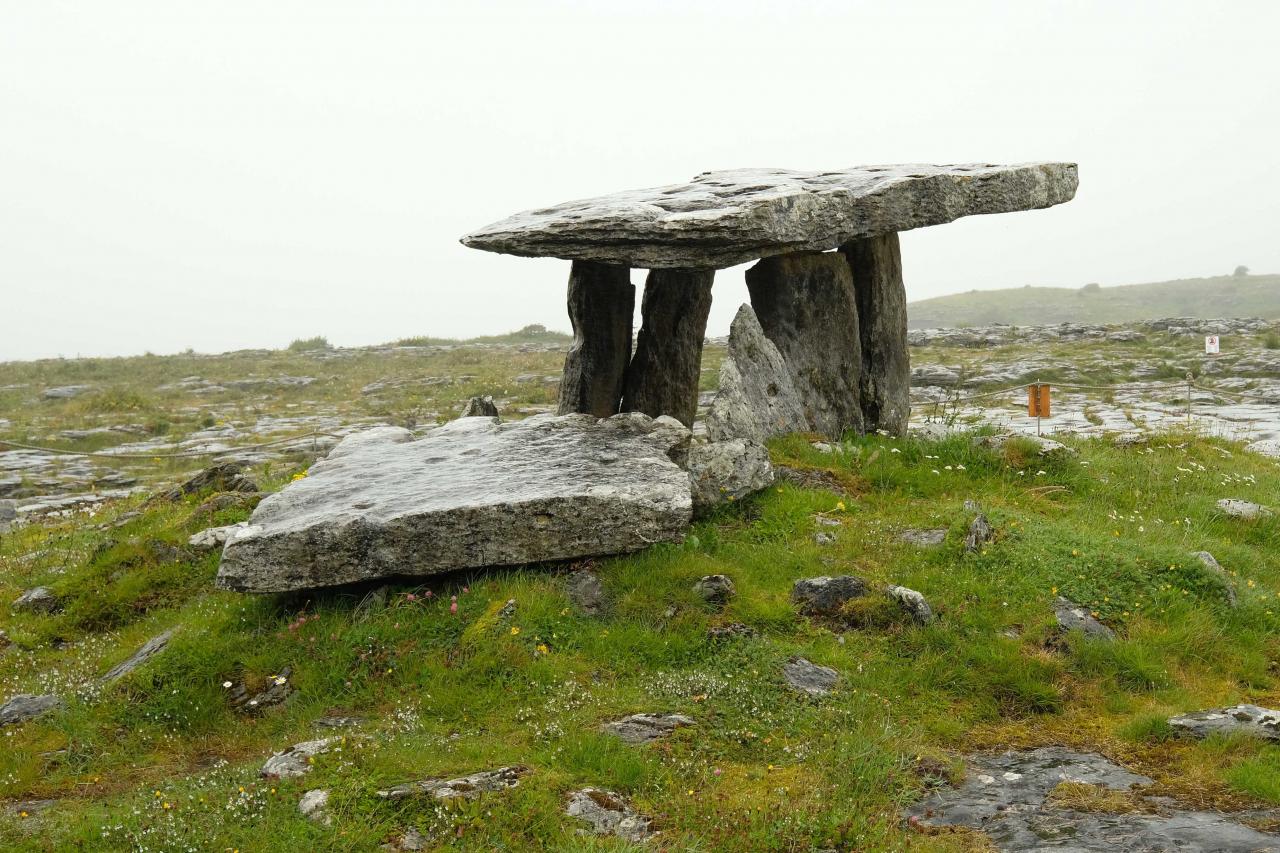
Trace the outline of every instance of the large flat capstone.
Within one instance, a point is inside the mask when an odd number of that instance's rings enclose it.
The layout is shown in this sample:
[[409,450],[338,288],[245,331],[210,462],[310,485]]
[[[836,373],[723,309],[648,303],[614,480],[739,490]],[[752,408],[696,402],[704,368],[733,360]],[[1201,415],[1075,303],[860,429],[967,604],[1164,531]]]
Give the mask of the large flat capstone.
[[622,192],[519,213],[462,237],[468,247],[513,255],[595,261],[645,268],[721,268],[787,252],[832,250],[852,240],[950,222],[964,216],[1044,208],[1071,200],[1078,184],[1077,167],[1074,163],[1045,162],[1014,165],[971,164],[862,166],[823,173],[764,168],[706,172],[683,184]]
[[542,415],[506,425],[490,417],[461,418],[416,439],[408,430],[385,426],[347,437],[303,478],[259,503],[248,525],[227,541],[216,581],[221,588],[262,593],[317,588],[395,575],[424,576],[465,568],[517,564],[641,550],[654,542],[681,540],[692,518],[690,477],[669,456],[682,454],[691,434],[673,418],[628,413],[601,420],[586,414]]

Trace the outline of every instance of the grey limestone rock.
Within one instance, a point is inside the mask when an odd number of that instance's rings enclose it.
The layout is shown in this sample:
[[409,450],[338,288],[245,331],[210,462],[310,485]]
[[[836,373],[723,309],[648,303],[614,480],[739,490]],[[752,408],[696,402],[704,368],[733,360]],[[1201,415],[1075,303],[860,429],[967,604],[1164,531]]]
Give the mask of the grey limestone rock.
[[1114,632],[1107,626],[1096,619],[1087,609],[1076,604],[1063,597],[1059,596],[1055,601],[1054,607],[1056,620],[1061,631],[1066,632],[1077,630],[1081,631],[1086,637],[1098,639],[1111,640],[1115,638]]
[[899,585],[892,585],[886,588],[886,595],[897,603],[902,610],[917,624],[924,625],[931,623],[936,617],[926,598],[919,592]]
[[596,616],[604,612],[608,605],[607,594],[597,575],[590,570],[576,570],[569,574],[565,583],[566,592],[570,600],[578,611],[585,615]]
[[1235,607],[1238,603],[1236,589],[1231,577],[1210,552],[1205,551],[1193,552],[1192,556],[1198,559],[1208,570],[1222,581],[1224,595],[1229,605]]
[[452,779],[434,778],[412,782],[377,791],[377,796],[384,799],[395,800],[418,796],[429,796],[442,801],[458,798],[473,799],[485,793],[493,793],[512,788],[518,785],[521,778],[530,772],[526,766],[514,765],[478,772]]
[[861,404],[866,431],[880,430],[895,435],[905,435],[910,409],[910,390],[911,374],[907,341],[907,307],[898,234],[889,233],[847,242],[840,248],[850,264],[858,310],[862,362],[861,385]]
[[127,675],[164,649],[174,634],[176,630],[170,629],[150,639],[127,659],[113,667],[99,679],[99,684],[108,685]]
[[42,715],[60,706],[61,702],[55,695],[45,695],[17,694],[0,706],[0,726],[19,723]]
[[736,594],[735,586],[730,578],[722,574],[715,574],[702,577],[693,586],[694,592],[707,603],[718,606],[725,606]]
[[499,417],[499,412],[492,396],[474,396],[469,399],[463,410],[461,417],[474,417],[478,416],[487,417]]
[[762,259],[745,273],[753,309],[764,333],[782,355],[799,398],[809,429],[837,439],[847,430],[863,431],[863,420],[860,398],[862,362],[858,314],[850,266],[840,253],[790,253]]
[[796,389],[786,362],[776,346],[765,334],[751,306],[743,304],[732,322],[725,358],[720,367],[719,388],[710,406],[705,420],[708,436],[714,441],[740,439],[760,443],[772,436],[810,430],[802,401]]
[[822,576],[797,580],[794,584],[791,595],[792,600],[798,603],[802,614],[812,616],[837,616],[847,601],[866,595],[866,584],[855,576],[843,575],[834,577]]
[[179,500],[185,496],[211,489],[221,492],[233,492],[250,493],[259,491],[258,485],[242,473],[243,467],[240,463],[230,462],[222,462],[208,467],[187,480],[160,495],[158,499],[174,501]]
[[995,532],[985,514],[979,512],[971,522],[965,538],[965,550],[969,552],[978,552],[985,545],[994,539]]
[[92,390],[92,386],[84,385],[67,386],[53,387],[45,389],[42,395],[45,399],[71,399]]
[[1280,710],[1269,709],[1250,704],[1203,711],[1169,718],[1169,724],[1176,729],[1198,738],[1203,738],[1213,734],[1227,735],[1241,733],[1267,740],[1280,741]]
[[603,732],[614,735],[625,742],[632,744],[646,743],[666,736],[678,728],[697,725],[694,720],[684,715],[667,713],[638,713],[605,724],[600,728]]
[[936,528],[934,529],[909,529],[902,531],[899,535],[899,539],[918,548],[931,548],[939,546],[946,540],[947,528]]
[[783,667],[783,675],[789,686],[798,691],[814,697],[824,696],[831,692],[839,682],[839,675],[836,670],[815,664],[803,657],[792,657]]
[[61,600],[49,587],[39,586],[26,591],[11,604],[12,610],[39,613],[53,613],[61,607]]
[[684,184],[622,192],[520,213],[464,236],[461,241],[472,248],[517,255],[583,259],[646,268],[721,268],[784,252],[830,250],[860,238],[946,223],[963,216],[1042,208],[1071,200],[1078,182],[1076,165],[1068,163],[1033,163],[1017,165],[968,164],[863,166],[822,173],[762,168],[707,172]]
[[1274,515],[1272,510],[1259,504],[1237,499],[1221,499],[1216,502],[1217,510],[1229,517],[1244,520],[1256,520]]
[[310,819],[326,825],[331,821],[326,813],[330,795],[328,790],[320,789],[314,789],[305,792],[299,801],[298,806],[299,812]]
[[621,410],[642,412],[653,417],[668,415],[691,427],[696,413],[702,350],[712,297],[711,293],[714,272],[709,270],[674,270],[654,269],[647,276],[642,303],[642,325],[636,340],[635,351],[627,368]]
[[238,531],[247,526],[247,522],[239,522],[231,525],[209,528],[198,532],[189,537],[188,544],[192,547],[202,551],[215,550],[224,546],[228,538]]
[[620,795],[614,792],[592,787],[588,787],[572,793],[566,806],[565,813],[588,824],[591,832],[600,835],[611,835],[632,842],[641,842],[653,835],[650,818],[640,814]]
[[571,271],[568,290],[568,308],[574,334],[574,340],[565,361],[559,399],[559,414],[579,412],[606,418],[619,412],[626,372],[631,356],[633,315],[635,292],[626,266],[575,260]]
[[693,505],[696,512],[701,512],[726,501],[737,500],[767,487],[773,483],[774,475],[767,448],[757,443],[736,439],[723,441],[703,442],[699,441],[690,445],[684,464],[690,478]]
[[327,753],[338,740],[337,738],[324,738],[296,744],[283,751],[271,754],[258,774],[265,778],[295,778],[303,776],[310,772],[312,767],[312,760],[315,756]]
[[693,513],[688,475],[670,459],[688,444],[689,431],[672,419],[629,413],[598,421],[589,415],[542,415],[504,425],[491,418],[461,418],[414,440],[408,431],[385,428],[347,438],[304,477],[258,505],[248,525],[227,542],[218,575],[219,587],[251,592],[272,592],[316,588],[397,575],[426,576],[463,568],[518,564],[639,550],[655,542],[681,541]]

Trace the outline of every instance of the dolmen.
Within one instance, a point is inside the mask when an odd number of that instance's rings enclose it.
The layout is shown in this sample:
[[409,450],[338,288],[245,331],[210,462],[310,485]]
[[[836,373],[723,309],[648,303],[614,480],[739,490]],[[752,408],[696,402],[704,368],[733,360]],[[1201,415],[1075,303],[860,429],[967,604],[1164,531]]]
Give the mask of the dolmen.
[[[1044,162],[1013,165],[884,165],[820,172],[762,169],[706,172],[683,184],[624,192],[518,213],[462,237],[464,246],[500,253],[571,260],[567,304],[575,338],[565,364],[558,412],[604,416],[633,411],[670,416],[689,427],[696,413],[700,360],[715,270],[755,261],[745,275],[756,320],[786,363],[803,422],[809,430],[836,436],[848,430],[904,433],[909,412],[909,376],[906,305],[898,233],[974,215],[1044,208],[1070,201],[1078,185],[1077,166],[1072,163]],[[648,269],[641,309],[642,323],[633,348],[632,321],[636,293],[629,276],[632,268]],[[785,402],[778,430],[792,426],[794,405]]]

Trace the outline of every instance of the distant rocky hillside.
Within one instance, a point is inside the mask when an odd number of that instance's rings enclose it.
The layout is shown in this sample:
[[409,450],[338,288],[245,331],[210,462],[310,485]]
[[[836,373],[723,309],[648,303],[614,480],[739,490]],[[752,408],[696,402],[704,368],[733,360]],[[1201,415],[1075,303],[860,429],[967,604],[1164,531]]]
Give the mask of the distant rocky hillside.
[[994,324],[1030,325],[1064,323],[1123,323],[1165,317],[1190,317],[1204,319],[1214,317],[1280,317],[1280,275],[1248,275],[1190,279],[1104,288],[1093,283],[1077,289],[1037,287],[968,292],[913,302],[908,305],[910,329],[963,327]]

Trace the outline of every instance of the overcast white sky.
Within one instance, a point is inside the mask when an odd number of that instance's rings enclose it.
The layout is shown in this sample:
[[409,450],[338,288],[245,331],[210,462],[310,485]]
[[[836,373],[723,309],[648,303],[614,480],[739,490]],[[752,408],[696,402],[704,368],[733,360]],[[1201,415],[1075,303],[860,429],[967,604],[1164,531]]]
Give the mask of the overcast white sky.
[[[963,2],[695,2],[581,2],[159,1],[0,0],[0,359],[285,346],[292,338],[322,334],[339,345],[375,343],[416,334],[463,336],[506,331],[534,321],[565,330],[566,261],[511,258],[465,249],[457,237],[514,211],[625,188],[680,182],[703,170],[751,166],[823,169],[870,163],[1059,160],[1079,161],[1082,186],[1074,202],[1046,211],[975,218],[902,236],[908,294],[914,299],[974,288],[1125,283],[1227,273],[1239,263],[1262,272],[1280,272],[1280,68],[1276,56],[1280,2]],[[739,268],[718,275],[710,333],[721,334],[746,294]]]

